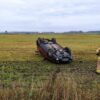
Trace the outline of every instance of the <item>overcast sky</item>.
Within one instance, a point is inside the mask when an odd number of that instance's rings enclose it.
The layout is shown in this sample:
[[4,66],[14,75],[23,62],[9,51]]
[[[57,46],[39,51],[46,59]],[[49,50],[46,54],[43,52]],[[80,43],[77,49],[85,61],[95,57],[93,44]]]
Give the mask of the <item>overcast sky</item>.
[[6,31],[4,30],[13,31],[52,31],[61,32],[61,31],[80,30],[86,31],[91,30],[100,30],[100,0],[0,0],[0,31]]

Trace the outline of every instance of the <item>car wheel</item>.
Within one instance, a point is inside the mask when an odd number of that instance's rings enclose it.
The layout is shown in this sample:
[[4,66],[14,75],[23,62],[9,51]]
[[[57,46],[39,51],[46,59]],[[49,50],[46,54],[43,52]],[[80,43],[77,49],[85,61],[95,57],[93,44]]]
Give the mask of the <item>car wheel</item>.
[[67,47],[65,47],[64,50],[71,55],[71,50]]
[[56,43],[56,39],[54,38],[52,38],[52,42],[55,43]]

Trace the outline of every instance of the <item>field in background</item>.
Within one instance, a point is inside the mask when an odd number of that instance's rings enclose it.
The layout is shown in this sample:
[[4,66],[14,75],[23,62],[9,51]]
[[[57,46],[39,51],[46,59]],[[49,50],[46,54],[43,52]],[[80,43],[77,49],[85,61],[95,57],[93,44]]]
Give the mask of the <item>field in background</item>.
[[[2,35],[1,33],[0,38],[0,100],[15,100],[17,99],[22,100],[23,98],[26,100],[35,100],[33,99],[40,100],[99,100],[100,94],[100,76],[95,73],[97,57],[96,58],[95,52],[98,47],[100,47],[100,35],[96,35],[90,34],[89,35],[85,34],[86,35],[74,34],[69,35],[63,34],[33,34],[22,34],[24,35],[18,34],[19,35],[14,34],[10,35],[11,34]],[[56,38],[58,43],[64,47],[66,47],[66,46],[71,48],[74,60],[73,63],[69,64],[63,64],[57,65],[45,60],[39,55],[35,55],[34,53],[36,49],[36,40],[38,37],[51,38]],[[59,70],[59,72],[56,71]]]

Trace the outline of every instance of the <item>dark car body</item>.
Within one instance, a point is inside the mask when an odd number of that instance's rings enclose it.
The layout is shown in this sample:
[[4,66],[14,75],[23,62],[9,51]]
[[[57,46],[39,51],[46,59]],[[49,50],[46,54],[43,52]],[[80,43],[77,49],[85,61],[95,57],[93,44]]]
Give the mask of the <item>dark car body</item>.
[[55,63],[68,63],[72,62],[72,58],[71,51],[68,47],[64,48],[57,43],[56,41],[57,40],[53,38],[50,40],[51,39],[38,38],[36,42],[38,51],[39,51],[44,58]]

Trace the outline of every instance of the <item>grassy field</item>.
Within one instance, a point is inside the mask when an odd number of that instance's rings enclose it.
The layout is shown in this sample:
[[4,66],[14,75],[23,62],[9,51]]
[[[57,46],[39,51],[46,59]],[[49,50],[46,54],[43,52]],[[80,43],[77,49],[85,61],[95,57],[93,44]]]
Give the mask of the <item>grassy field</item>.
[[[49,35],[43,34],[33,34],[35,35],[29,34],[24,35],[26,34],[21,34],[15,35],[17,34],[9,35],[11,34],[2,35],[1,33],[0,38],[0,100],[52,100],[100,100],[100,75],[95,74],[97,60],[97,56],[95,54],[96,49],[100,46],[100,35],[96,35],[90,34],[89,35],[85,34],[84,35],[76,34],[67,35],[63,34],[47,34]],[[36,49],[36,40],[38,37],[51,38],[53,37],[56,38],[58,43],[64,47],[66,47],[66,46],[71,48],[74,60],[71,64],[62,64],[58,65],[42,59],[44,58],[40,55],[35,55],[34,53]],[[59,72],[56,71],[59,69]]]

